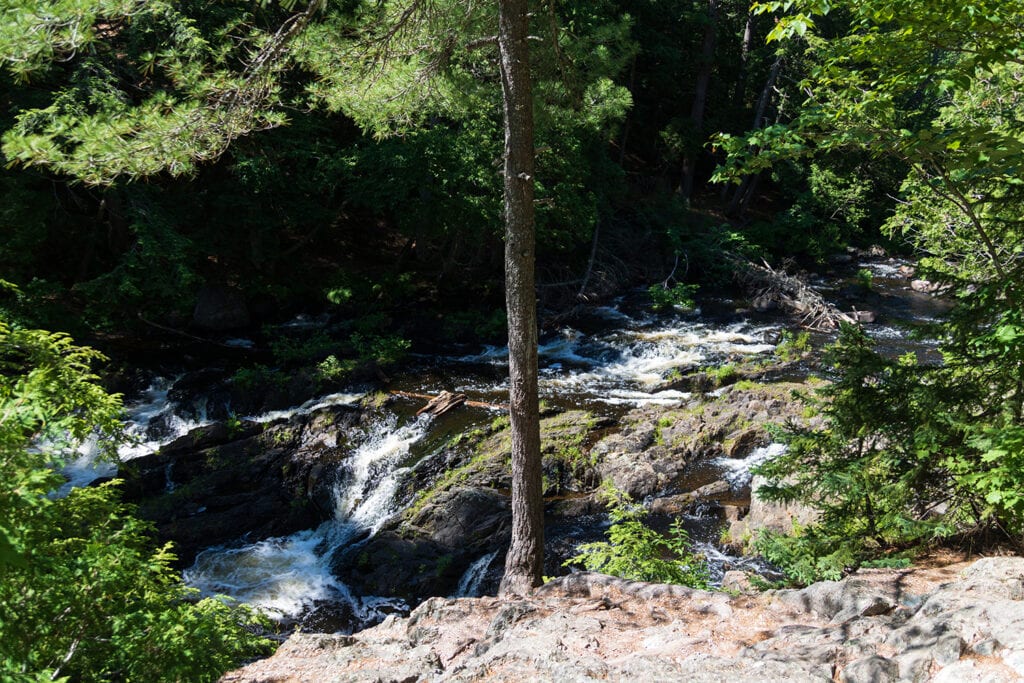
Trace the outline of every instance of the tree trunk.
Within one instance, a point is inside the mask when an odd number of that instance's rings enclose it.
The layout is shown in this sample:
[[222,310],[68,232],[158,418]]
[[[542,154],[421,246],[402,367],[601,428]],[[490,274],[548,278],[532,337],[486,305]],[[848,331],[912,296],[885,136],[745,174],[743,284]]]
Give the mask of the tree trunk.
[[738,110],[743,108],[746,92],[747,79],[749,67],[749,56],[753,39],[753,27],[754,17],[753,13],[748,13],[741,42],[740,69],[738,75],[733,97],[733,106]]
[[[703,122],[714,57],[715,40],[718,9],[718,0],[708,0],[708,11],[702,47],[701,63],[696,82],[695,93],[690,116],[693,134],[697,142],[702,145]],[[681,181],[678,192],[687,202],[692,195],[697,156],[700,152],[700,146],[696,150],[688,149],[684,155]]]
[[537,373],[537,329],[535,281],[533,102],[527,41],[528,21],[526,0],[499,0],[499,39],[505,130],[504,168],[504,195],[506,230],[505,271],[509,340],[509,403],[511,430],[512,488],[512,534],[500,594],[525,594],[541,584],[543,563],[543,511]]
[[[742,217],[746,211],[748,205],[756,189],[761,174],[757,174],[744,177],[726,208],[726,215]],[[754,122],[751,130],[758,130],[764,126],[765,118],[769,102],[782,65],[782,53],[779,53],[773,63],[767,80],[760,95],[756,109]]]

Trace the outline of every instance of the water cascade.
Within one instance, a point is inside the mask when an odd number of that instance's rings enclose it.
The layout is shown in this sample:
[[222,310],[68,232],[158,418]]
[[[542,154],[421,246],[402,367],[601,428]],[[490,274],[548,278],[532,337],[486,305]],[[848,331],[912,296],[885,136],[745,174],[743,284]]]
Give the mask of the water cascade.
[[[205,410],[205,401],[201,400],[184,411],[175,410],[176,406],[169,400],[168,395],[176,380],[160,377],[153,380],[137,399],[125,405],[127,442],[118,448],[118,460],[126,461],[155,452],[162,446],[197,428],[210,423]],[[79,450],[79,456],[63,468],[62,473],[68,482],[57,491],[58,496],[66,495],[73,487],[83,487],[98,479],[116,475],[118,464],[100,459],[98,445],[94,439],[85,442]]]
[[480,587],[487,573],[498,554],[497,550],[481,557],[469,566],[460,579],[456,590],[452,597],[473,597],[478,595]]
[[315,529],[234,547],[212,547],[199,554],[194,564],[184,572],[185,581],[207,595],[225,594],[257,606],[280,618],[295,618],[318,603],[328,601],[345,603],[359,622],[372,621],[384,611],[403,607],[403,602],[388,598],[354,595],[331,571],[331,559],[334,550],[359,542],[376,532],[401,507],[394,494],[408,468],[400,465],[408,456],[410,447],[424,436],[430,420],[425,416],[400,425],[395,414],[381,418],[370,427],[362,442],[340,465],[334,490],[334,516]]

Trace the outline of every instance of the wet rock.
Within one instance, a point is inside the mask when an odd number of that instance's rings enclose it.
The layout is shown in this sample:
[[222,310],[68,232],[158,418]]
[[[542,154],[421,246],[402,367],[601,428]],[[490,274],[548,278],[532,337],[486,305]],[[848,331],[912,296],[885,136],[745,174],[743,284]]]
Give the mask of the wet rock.
[[355,548],[342,548],[330,559],[333,572],[357,594],[399,597],[413,605],[432,595],[446,594],[457,584],[461,574],[469,564],[469,560],[455,554],[452,549],[426,538],[404,538],[393,531],[384,531]]
[[[361,593],[401,596],[413,604],[432,595],[453,594],[460,577],[472,561],[507,546],[511,521],[508,493],[511,484],[509,464],[510,438],[506,423],[497,421],[490,426],[459,437],[434,456],[417,465],[405,485],[405,495],[414,501],[404,512],[387,523],[381,533],[364,544],[357,558],[348,557],[343,550],[333,562],[343,578]],[[564,497],[548,506],[550,511],[559,516],[591,514],[603,511],[605,507],[589,493],[600,481],[589,445],[592,433],[609,426],[611,421],[583,411],[569,411],[542,418],[541,436],[546,495]]]
[[916,272],[916,268],[911,265],[902,265],[898,267],[897,272],[898,275],[906,279],[912,279]]
[[702,371],[690,372],[681,377],[668,382],[663,386],[658,389],[680,391],[701,394],[709,392],[716,388],[716,380],[707,373]]
[[666,459],[665,448],[659,448],[655,442],[657,429],[655,425],[641,421],[627,426],[619,432],[603,439],[592,449],[591,454],[598,463],[597,468],[602,480],[610,481],[615,488],[624,492],[635,499],[641,499],[649,493],[659,489],[666,483],[664,478],[660,478],[655,465]]
[[801,406],[791,399],[790,392],[799,385],[786,383],[726,388],[721,395],[676,408],[650,407],[635,409],[622,418],[620,431],[601,439],[590,452],[600,477],[638,500],[671,490],[688,464],[695,461],[716,458],[727,452],[739,456],[770,441],[764,426],[769,422],[806,422]]
[[360,410],[346,406],[334,406],[308,416],[266,424],[252,422],[216,423],[195,429],[154,453],[130,461],[121,468],[126,500],[138,503],[140,516],[155,523],[160,539],[173,541],[180,563],[188,565],[201,549],[231,541],[245,535],[252,541],[313,527],[333,512],[334,468],[325,465],[341,461],[348,454],[337,434],[352,430],[360,421]]
[[594,494],[587,495],[568,497],[553,501],[548,506],[547,513],[557,517],[579,517],[604,513],[608,506]]
[[541,423],[541,441],[543,474],[547,485],[544,494],[549,496],[590,491],[600,484],[600,476],[595,466],[596,458],[590,453],[588,444],[593,433],[610,426],[615,422],[609,418],[597,416],[585,411],[568,411],[563,413],[544,418]]
[[478,555],[498,544],[507,536],[511,512],[508,498],[490,489],[461,487],[441,493],[426,505],[405,523],[407,529],[411,527],[420,530],[421,534],[448,548],[462,548],[473,554]]
[[490,489],[461,486],[439,492],[406,519],[395,523],[355,549],[342,548],[331,561],[336,573],[359,594],[398,596],[414,605],[430,596],[451,594],[470,563],[481,556],[508,545],[511,525],[511,512],[508,498]]

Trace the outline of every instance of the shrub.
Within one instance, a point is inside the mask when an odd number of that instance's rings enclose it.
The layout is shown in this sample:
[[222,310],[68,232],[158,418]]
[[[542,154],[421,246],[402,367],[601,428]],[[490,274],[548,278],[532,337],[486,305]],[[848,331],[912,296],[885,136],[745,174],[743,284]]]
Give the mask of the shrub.
[[272,643],[257,634],[266,622],[250,610],[211,599],[199,600],[196,592],[184,586],[171,564],[174,558],[168,546],[153,548],[148,524],[133,517],[133,508],[121,502],[116,484],[74,489],[63,499],[51,494],[64,480],[54,469],[67,461],[88,438],[96,441],[110,458],[120,437],[120,398],[104,392],[89,368],[103,357],[91,349],[75,346],[65,334],[19,329],[0,319],[0,498],[0,676],[3,681],[73,680],[212,681],[242,659],[270,649]]
[[657,311],[667,310],[673,308],[690,309],[694,308],[695,304],[693,297],[698,289],[697,285],[678,283],[669,288],[666,284],[651,285],[648,290],[652,303],[652,308]]

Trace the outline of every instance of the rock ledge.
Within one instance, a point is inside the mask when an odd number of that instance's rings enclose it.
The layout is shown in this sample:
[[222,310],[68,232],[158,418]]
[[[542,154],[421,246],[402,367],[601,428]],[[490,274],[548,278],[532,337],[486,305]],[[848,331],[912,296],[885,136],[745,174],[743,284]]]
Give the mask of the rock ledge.
[[889,681],[988,682],[1024,680],[1024,557],[1001,557],[939,568],[895,570],[862,570],[839,582],[824,582],[802,589],[738,596],[671,586],[626,581],[592,573],[574,574],[549,583],[527,598],[428,599],[405,618],[390,617],[379,626],[351,635],[295,634],[271,657],[225,675],[222,683],[357,681],[694,681],[844,681],[848,683]]

